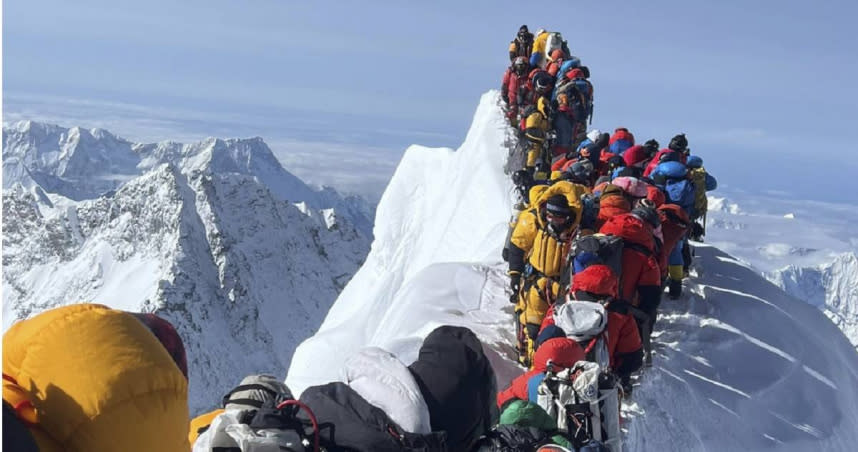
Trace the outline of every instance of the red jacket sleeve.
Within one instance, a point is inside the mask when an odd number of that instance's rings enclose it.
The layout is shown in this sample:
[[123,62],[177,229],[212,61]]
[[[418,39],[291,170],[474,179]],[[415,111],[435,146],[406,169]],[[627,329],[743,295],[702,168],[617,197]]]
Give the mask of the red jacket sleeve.
[[627,315],[626,316],[625,322],[622,323],[617,334],[618,340],[615,350],[612,351],[612,355],[630,353],[642,348],[642,344],[637,324],[631,316]]
[[508,388],[498,393],[496,399],[498,407],[502,407],[506,403],[511,400],[516,399],[528,401],[528,395],[527,391],[528,387],[528,382],[531,376],[539,372],[531,370],[513,380]]

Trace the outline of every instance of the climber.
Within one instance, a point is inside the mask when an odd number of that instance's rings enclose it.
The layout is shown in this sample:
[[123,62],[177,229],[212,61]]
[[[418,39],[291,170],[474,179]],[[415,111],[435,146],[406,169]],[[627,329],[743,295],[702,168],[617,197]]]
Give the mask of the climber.
[[585,359],[584,351],[576,341],[563,337],[556,337],[545,340],[535,352],[531,369],[513,380],[508,388],[498,393],[497,398],[497,405],[503,411],[506,404],[516,400],[522,400],[536,402],[536,395],[535,390],[544,375],[549,361],[562,368],[571,368],[577,361]]
[[619,298],[642,311],[646,316],[636,312],[635,316],[645,348],[645,359],[647,363],[651,362],[650,332],[647,327],[650,322],[649,316],[654,316],[661,301],[661,272],[658,265],[658,252],[653,232],[660,225],[658,213],[651,207],[640,205],[627,214],[623,214],[610,218],[600,229],[599,233],[621,237],[624,243],[622,258],[621,283],[619,290]]
[[579,221],[580,203],[580,195],[576,193],[560,194],[564,187],[558,183],[545,190],[533,208],[522,213],[519,218],[510,240],[509,257],[509,268],[510,284],[514,295],[511,299],[516,305],[519,327],[519,354],[521,362],[529,364],[532,351],[532,343],[535,339],[544,314],[560,293],[560,277],[563,272],[570,245]]
[[[609,358],[610,367],[619,378],[626,394],[631,394],[631,374],[641,367],[644,354],[641,339],[637,325],[631,313],[634,308],[624,301],[618,299],[618,277],[607,265],[595,264],[574,275],[569,293],[569,300],[565,303],[593,302],[601,304],[608,313],[607,324],[604,328],[607,334],[607,351]],[[537,341],[538,346],[535,356],[539,356],[545,346],[556,337],[565,337],[573,331],[564,331],[564,327],[570,330],[576,323],[574,310],[560,308],[561,304],[555,304],[546,316],[541,326]],[[595,337],[584,341],[583,348],[592,350],[590,343]]]
[[526,103],[526,99],[529,65],[525,57],[517,57],[511,66],[504,73],[501,90],[501,95],[504,102],[507,106],[507,116],[514,125],[517,120],[517,117]]
[[703,160],[698,156],[692,155],[687,158],[687,166],[690,178],[694,185],[695,191],[695,199],[693,208],[690,216],[692,221],[689,238],[696,241],[701,241],[705,233],[706,214],[708,209],[708,204],[706,192],[717,189],[717,180],[704,169],[703,164]]
[[528,31],[527,25],[521,25],[515,39],[510,43],[509,50],[509,57],[511,62],[515,60],[518,57],[522,57],[529,59],[532,50],[534,37],[533,34]]

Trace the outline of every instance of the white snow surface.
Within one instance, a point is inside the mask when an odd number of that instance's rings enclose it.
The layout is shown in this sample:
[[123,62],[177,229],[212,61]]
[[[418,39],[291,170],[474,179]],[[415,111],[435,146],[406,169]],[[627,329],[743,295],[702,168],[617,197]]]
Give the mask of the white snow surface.
[[185,344],[190,372],[190,412],[213,409],[225,393],[249,373],[284,373],[296,345],[314,332],[342,289],[369,252],[370,233],[364,205],[330,190],[315,191],[284,170],[261,139],[239,140],[211,139],[189,145],[166,142],[154,145],[132,145],[104,131],[61,128],[27,121],[4,129],[3,254],[3,327],[53,307],[80,302],[94,302],[129,311],[157,313],[174,323]]
[[790,294],[819,308],[843,331],[854,345],[858,348],[858,226],[858,212],[853,205],[808,201],[764,194],[755,194],[725,190],[729,199],[719,190],[711,198],[706,240],[745,262]]
[[[656,330],[654,366],[643,374],[631,402],[623,403],[627,451],[700,450],[854,450],[858,433],[858,354],[845,337],[818,309],[793,297],[762,277],[756,269],[710,245],[698,244],[693,274],[680,301],[665,301]],[[423,338],[437,326],[447,324],[467,326],[479,336],[494,367],[500,389],[523,371],[514,363],[514,329],[505,266],[499,259],[512,203],[510,180],[503,173],[506,132],[496,92],[484,94],[465,142],[457,151],[409,147],[377,209],[374,243],[367,260],[337,300],[317,333],[297,347],[285,382],[298,394],[308,386],[336,380],[344,362],[363,347],[372,346],[392,351],[406,364],[415,360]],[[740,208],[722,202],[727,212],[739,213]],[[732,232],[741,236],[741,227]]]

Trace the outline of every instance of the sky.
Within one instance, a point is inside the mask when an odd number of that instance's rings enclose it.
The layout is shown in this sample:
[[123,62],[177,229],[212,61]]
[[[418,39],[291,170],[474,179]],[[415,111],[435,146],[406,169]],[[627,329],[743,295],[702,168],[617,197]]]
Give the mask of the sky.
[[458,147],[466,134],[481,93],[498,87],[508,60],[505,49],[521,24],[563,32],[572,51],[590,67],[595,91],[594,127],[607,130],[626,125],[641,141],[653,137],[665,144],[675,132],[687,132],[692,150],[700,153],[723,186],[784,196],[853,203],[858,199],[858,158],[852,150],[858,117],[858,40],[851,31],[858,4],[851,2],[752,1],[550,2],[551,10],[505,1],[432,2],[228,1],[7,0],[3,2],[3,120],[35,119],[67,126],[103,127],[134,141],[191,141],[208,137],[264,137],[288,170],[312,183],[323,183],[377,200],[408,144]]

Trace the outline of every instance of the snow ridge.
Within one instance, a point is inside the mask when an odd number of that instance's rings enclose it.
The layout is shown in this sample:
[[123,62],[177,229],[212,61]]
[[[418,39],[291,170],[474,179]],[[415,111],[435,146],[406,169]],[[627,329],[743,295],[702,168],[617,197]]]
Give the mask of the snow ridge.
[[[795,299],[763,278],[756,270],[712,246],[700,244],[694,266],[696,273],[680,301],[666,300],[656,330],[654,366],[645,373],[631,403],[624,403],[627,433],[626,450],[852,450],[858,438],[858,355],[842,333],[817,309]],[[513,311],[509,303],[508,280],[500,256],[511,208],[512,186],[503,169],[508,150],[504,147],[506,130],[496,91],[483,95],[466,140],[458,150],[409,147],[379,205],[375,239],[366,262],[344,290],[316,334],[301,344],[295,352],[286,381],[296,394],[311,385],[337,380],[342,364],[365,345],[392,351],[406,365],[414,360],[424,337],[440,324],[467,326],[477,334],[496,372],[497,386],[502,388],[523,371],[515,363]]]

